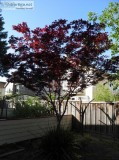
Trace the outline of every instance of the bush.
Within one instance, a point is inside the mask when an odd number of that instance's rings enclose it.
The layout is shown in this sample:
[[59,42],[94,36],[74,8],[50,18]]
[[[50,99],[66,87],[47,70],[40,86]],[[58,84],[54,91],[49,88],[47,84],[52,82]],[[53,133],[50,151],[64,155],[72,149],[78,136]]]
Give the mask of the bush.
[[65,130],[61,128],[62,129],[54,129],[50,131],[42,138],[40,148],[41,151],[39,155],[40,158],[38,159],[43,160],[74,160],[76,159],[76,155],[75,148],[74,138],[73,134],[69,130]]
[[51,113],[51,109],[49,108],[45,105],[43,105],[39,102],[35,102],[29,103],[29,101],[23,101],[21,102],[17,102],[15,108],[14,113],[17,118],[35,118],[43,116],[50,115]]

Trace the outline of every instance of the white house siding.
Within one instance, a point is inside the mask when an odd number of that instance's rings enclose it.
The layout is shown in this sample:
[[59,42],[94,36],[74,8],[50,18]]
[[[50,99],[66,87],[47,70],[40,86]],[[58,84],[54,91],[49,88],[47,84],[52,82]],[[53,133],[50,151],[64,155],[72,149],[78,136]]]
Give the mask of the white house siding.
[[[89,100],[92,100],[94,96],[94,92],[95,86],[89,86],[81,92],[79,92],[78,91],[77,96],[85,96],[89,97]],[[62,84],[62,89],[63,91],[67,91],[68,89],[68,85],[67,81],[63,81]],[[78,90],[78,85],[77,88]]]
[[0,97],[3,97],[5,94],[5,89],[4,88],[0,88]]
[[0,81],[0,97],[3,97],[5,94],[5,87],[4,89],[5,82]]
[[12,94],[13,90],[13,83],[4,82],[0,81],[0,97],[4,97],[3,96]]
[[85,95],[89,97],[91,101],[94,97],[94,90],[95,86],[90,86],[86,88],[85,91]]
[[13,83],[7,83],[9,84],[5,86],[5,95],[8,95],[13,93]]
[[62,89],[63,91],[67,91],[68,89],[68,84],[66,80],[62,82]]

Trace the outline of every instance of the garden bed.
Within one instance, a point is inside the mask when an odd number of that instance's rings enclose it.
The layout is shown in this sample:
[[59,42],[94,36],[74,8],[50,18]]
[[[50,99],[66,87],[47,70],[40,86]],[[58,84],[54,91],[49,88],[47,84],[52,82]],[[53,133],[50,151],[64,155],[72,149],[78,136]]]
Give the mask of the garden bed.
[[79,136],[78,135],[78,140],[77,140],[79,143],[81,147],[79,152],[80,152],[81,157],[80,160],[118,160],[119,158],[119,141],[115,141],[115,140],[102,137],[101,136],[99,137],[95,135],[96,136],[91,136],[87,134],[85,135],[83,136],[85,137]]
[[[105,139],[101,137],[99,138],[93,137],[87,134],[83,137],[80,135],[76,133],[74,133],[75,137],[75,142],[79,148],[77,153],[78,153],[80,158],[76,159],[83,160],[118,160],[119,158],[119,142],[113,141],[114,140]],[[24,149],[21,151],[19,151],[15,153],[12,153],[2,157],[0,157],[0,160],[39,160],[39,158],[37,158],[37,156],[40,151],[40,145],[41,139],[33,139],[35,140],[30,140],[17,143],[14,144],[1,146],[0,149],[2,148],[2,154],[6,152],[7,153],[8,153],[15,150]]]

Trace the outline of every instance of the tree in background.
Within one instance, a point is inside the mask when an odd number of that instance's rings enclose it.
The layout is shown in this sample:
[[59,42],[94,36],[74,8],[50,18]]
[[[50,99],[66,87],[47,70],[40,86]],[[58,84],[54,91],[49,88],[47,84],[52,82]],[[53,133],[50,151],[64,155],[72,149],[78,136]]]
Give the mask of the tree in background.
[[89,15],[89,20],[92,21],[93,21],[93,23],[97,22],[104,23],[105,25],[104,29],[108,31],[109,33],[109,37],[112,41],[111,52],[112,50],[112,63],[116,66],[117,66],[116,72],[111,75],[110,76],[109,81],[110,79],[110,83],[114,82],[115,80],[119,79],[119,53],[118,55],[119,51],[119,2],[110,2],[108,6],[108,7],[103,10],[101,15],[96,14],[98,13],[93,12],[89,12],[88,17]]
[[103,82],[101,82],[96,85],[94,92],[94,100],[97,101],[118,101],[119,99],[119,86],[118,88],[119,84],[119,81],[117,80],[113,81],[109,82],[111,81]]
[[4,23],[2,15],[0,13],[0,75],[2,76],[7,74],[7,68],[8,62],[7,64],[8,60],[7,62],[8,59],[6,58],[7,48],[8,50],[7,42],[6,37],[7,39],[7,32],[5,32],[3,27],[4,25]]
[[94,91],[94,100],[97,101],[114,101],[115,99],[114,95],[113,94],[109,88],[110,87],[106,85],[108,84],[103,84],[102,82],[96,85],[96,89]]
[[114,96],[115,99],[113,99],[119,101],[119,80],[118,79],[113,81],[108,82],[109,88]]
[[97,22],[104,23],[105,25],[105,29],[108,28],[108,30],[107,30],[110,34],[110,39],[112,39],[113,45],[111,46],[112,54],[118,54],[119,52],[119,2],[110,2],[108,6],[108,7],[103,10],[101,15],[96,14],[98,13],[93,12],[89,12],[88,17],[89,15],[89,20],[94,22],[99,21]]
[[[71,95],[72,95],[78,86],[78,91],[81,91],[88,86],[96,83],[101,80],[105,77],[108,70],[112,69],[110,64],[108,64],[109,60],[105,59],[104,52],[110,48],[110,42],[106,33],[102,32],[103,24],[92,24],[87,21],[81,19],[79,20],[75,20],[69,23],[65,20],[60,19],[51,23],[50,25],[43,28],[37,28],[31,31],[25,22],[16,26],[12,28],[23,35],[20,37],[11,36],[9,42],[13,50],[14,48],[14,53],[11,53],[9,60],[11,64],[11,68],[15,69],[11,74],[9,81],[22,84],[26,87],[32,90],[39,96],[50,104],[56,115],[58,124],[57,126],[59,129],[61,121],[66,110],[67,105]],[[64,92],[62,92],[62,84],[65,80],[68,85],[68,89]],[[64,98],[66,100],[64,108],[62,106]]]

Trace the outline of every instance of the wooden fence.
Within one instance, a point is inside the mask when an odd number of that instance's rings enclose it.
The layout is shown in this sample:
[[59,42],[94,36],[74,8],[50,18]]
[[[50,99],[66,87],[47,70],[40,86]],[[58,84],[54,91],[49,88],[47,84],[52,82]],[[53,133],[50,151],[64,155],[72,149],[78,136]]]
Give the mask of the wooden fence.
[[[83,127],[85,131],[97,133],[111,136],[119,139],[119,102],[112,103],[106,102],[93,102],[88,105],[87,103],[82,103],[82,104],[78,101],[69,101],[68,104],[67,109],[65,114],[68,115],[68,114],[72,114],[73,115],[75,119],[74,123],[77,121],[79,125],[79,130],[80,128],[82,115],[82,111],[84,111],[86,107],[88,107],[87,108],[84,114]],[[65,100],[62,107],[66,104]]]

